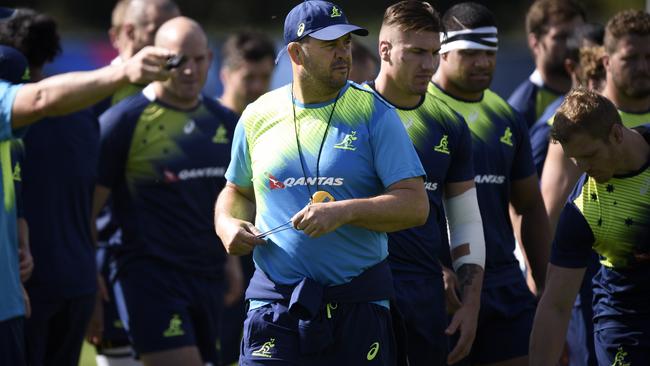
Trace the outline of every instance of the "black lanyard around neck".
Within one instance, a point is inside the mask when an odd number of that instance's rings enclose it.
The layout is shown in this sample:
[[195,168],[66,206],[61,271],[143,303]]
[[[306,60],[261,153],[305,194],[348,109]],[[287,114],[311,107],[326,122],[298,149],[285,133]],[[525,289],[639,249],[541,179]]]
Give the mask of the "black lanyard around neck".
[[[291,88],[291,93],[292,105],[294,128],[299,157],[305,183],[311,201],[313,195],[309,186],[308,179],[305,167],[306,163],[303,157],[299,136],[298,124],[296,119],[295,102],[293,91],[293,82]],[[328,118],[326,128],[322,138],[317,157],[316,166],[316,177],[315,181],[316,189],[315,193],[319,191],[319,167],[320,159],[325,140],[326,140],[328,132],[335,109],[343,88],[338,93],[336,97],[331,111]]]

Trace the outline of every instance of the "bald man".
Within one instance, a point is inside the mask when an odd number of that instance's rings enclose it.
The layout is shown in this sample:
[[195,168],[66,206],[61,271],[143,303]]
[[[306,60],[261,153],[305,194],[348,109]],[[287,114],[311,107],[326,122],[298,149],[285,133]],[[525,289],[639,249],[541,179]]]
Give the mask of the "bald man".
[[168,20],[175,17],[180,16],[180,11],[177,5],[171,0],[120,0],[115,6],[112,13],[111,26],[109,34],[112,43],[114,47],[119,53],[119,58],[124,60],[129,58],[147,45],[153,44],[156,32],[160,26]]
[[99,170],[94,199],[93,215],[98,213],[108,196],[112,195],[115,217],[122,227],[122,244],[117,254],[117,278],[114,295],[122,321],[130,334],[135,349],[145,365],[189,365],[220,364],[216,346],[220,311],[223,299],[223,269],[225,252],[213,229],[211,204],[225,183],[224,174],[228,163],[236,116],[217,102],[200,96],[212,57],[204,31],[197,23],[187,17],[176,17],[163,24],[156,35],[155,44],[174,52],[178,62],[170,62],[171,76],[168,81],[150,84],[140,93],[128,98],[106,111],[100,118],[102,127]]

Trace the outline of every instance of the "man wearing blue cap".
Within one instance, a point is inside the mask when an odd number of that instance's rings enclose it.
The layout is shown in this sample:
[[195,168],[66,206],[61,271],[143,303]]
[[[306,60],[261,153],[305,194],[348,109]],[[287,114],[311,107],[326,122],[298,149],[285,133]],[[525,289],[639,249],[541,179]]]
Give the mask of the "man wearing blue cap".
[[242,343],[241,365],[291,364],[298,365],[394,365],[395,355],[388,301],[393,295],[392,280],[387,260],[387,232],[424,224],[427,217],[428,203],[422,179],[424,172],[411,142],[394,110],[371,91],[347,81],[351,60],[351,34],[368,35],[365,29],[349,24],[341,8],[326,1],[306,1],[293,8],[285,20],[284,37],[293,72],[293,83],[265,94],[246,108],[236,128],[230,165],[226,174],[228,181],[216,204],[215,219],[216,230],[230,255],[241,255],[253,252],[256,270],[246,294],[249,305]]
[[[0,169],[2,177],[0,181],[0,195],[2,202],[0,209],[0,288],[2,292],[0,299],[0,365],[25,365],[24,342],[24,320],[25,310],[19,275],[15,195],[10,153],[10,144],[14,131],[30,124],[46,116],[67,114],[93,104],[130,82],[146,83],[152,80],[166,79],[170,73],[163,66],[169,54],[167,50],[148,47],[123,65],[106,67],[95,71],[70,73],[56,76],[32,84],[16,85],[0,79]],[[13,11],[0,8],[0,18],[13,15]]]

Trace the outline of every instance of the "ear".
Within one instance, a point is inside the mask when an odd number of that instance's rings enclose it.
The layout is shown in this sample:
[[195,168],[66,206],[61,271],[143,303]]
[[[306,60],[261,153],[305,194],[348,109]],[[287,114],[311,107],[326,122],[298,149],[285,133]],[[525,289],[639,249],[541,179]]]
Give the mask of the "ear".
[[603,55],[602,60],[603,65],[605,69],[605,70],[609,70],[610,61],[610,57],[607,53]]
[[390,42],[384,40],[379,42],[378,48],[379,54],[381,61],[390,62],[390,56],[392,45]]
[[118,49],[117,45],[120,28],[120,26],[114,26],[109,29],[108,33],[110,41],[112,45],[115,49]]
[[622,124],[618,123],[617,123],[613,125],[610,131],[609,138],[610,142],[618,144],[621,144],[623,141],[623,129],[625,128]]
[[572,60],[568,58],[567,57],[564,61],[564,68],[566,72],[570,75],[573,75],[576,70],[577,66],[577,64]]
[[291,42],[287,47],[287,52],[290,58],[293,63],[298,65],[302,65],[304,61],[304,51],[301,46],[300,43],[296,42]]
[[132,41],[135,39],[135,27],[134,25],[130,23],[127,23],[122,26],[123,28],[123,30],[127,38]]
[[225,86],[228,82],[228,72],[227,72],[225,67],[222,66],[219,71],[219,77],[222,84],[225,88]]
[[532,54],[536,54],[536,50],[539,43],[537,37],[533,32],[529,33],[527,37],[527,41],[529,49],[534,53]]

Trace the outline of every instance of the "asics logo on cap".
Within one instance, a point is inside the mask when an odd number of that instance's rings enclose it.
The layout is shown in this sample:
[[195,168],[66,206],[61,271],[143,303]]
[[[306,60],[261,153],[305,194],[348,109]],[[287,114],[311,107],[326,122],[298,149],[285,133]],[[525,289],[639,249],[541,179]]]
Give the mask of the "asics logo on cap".
[[305,27],[305,23],[300,23],[297,30],[297,36],[300,37],[304,33]]

